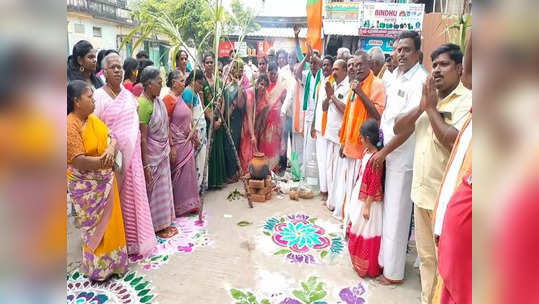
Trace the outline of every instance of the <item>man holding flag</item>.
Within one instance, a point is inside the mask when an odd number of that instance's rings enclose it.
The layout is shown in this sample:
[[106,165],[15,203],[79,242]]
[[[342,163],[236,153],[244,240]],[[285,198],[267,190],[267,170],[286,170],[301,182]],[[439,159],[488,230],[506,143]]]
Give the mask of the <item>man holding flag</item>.
[[[309,43],[307,41],[307,54],[295,69],[295,77],[300,87],[299,94],[302,109],[305,111],[304,127],[303,162],[301,170],[302,172],[302,176],[305,176],[306,163],[312,159],[313,154],[315,158],[316,148],[315,133],[311,134],[312,126],[315,114],[315,98],[316,88],[322,79],[321,64],[320,54],[316,49],[314,52]],[[310,63],[310,69],[304,71],[304,67],[307,61]]]
[[322,104],[326,97],[326,92],[325,88],[327,82],[333,87],[334,79],[332,73],[333,62],[334,60],[332,56],[326,55],[322,61],[322,72],[323,80],[317,85],[315,96],[316,103],[315,108],[315,117],[313,123],[313,129],[316,133],[316,153],[318,166],[320,191],[322,197],[322,201],[327,201],[328,196],[328,192],[326,164],[328,142],[325,136],[324,137],[327,124],[327,120],[328,116],[327,109],[322,109]]

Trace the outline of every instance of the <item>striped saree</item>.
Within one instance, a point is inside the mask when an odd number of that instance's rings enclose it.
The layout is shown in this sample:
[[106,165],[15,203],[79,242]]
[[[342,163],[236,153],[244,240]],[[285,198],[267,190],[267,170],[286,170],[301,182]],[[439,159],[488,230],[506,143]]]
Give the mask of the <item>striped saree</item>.
[[90,114],[85,125],[71,113],[68,117],[68,136],[67,140],[68,152],[68,189],[77,214],[77,223],[82,232],[82,271],[92,280],[101,281],[106,279],[113,274],[123,275],[127,270],[128,261],[124,228],[120,204],[120,198],[114,173],[112,169],[104,169],[87,171],[77,170],[70,165],[73,158],[82,154],[90,156],[99,156],[103,154],[107,146],[108,130],[104,123],[95,116]]

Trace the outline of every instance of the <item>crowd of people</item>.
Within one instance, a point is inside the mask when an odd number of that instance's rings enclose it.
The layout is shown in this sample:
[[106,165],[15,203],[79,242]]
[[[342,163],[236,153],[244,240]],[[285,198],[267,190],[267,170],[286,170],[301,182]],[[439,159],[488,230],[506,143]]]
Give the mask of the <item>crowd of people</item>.
[[[179,233],[171,224],[174,218],[199,210],[199,191],[205,187],[219,189],[248,173],[248,165],[257,151],[264,154],[271,170],[281,174],[290,165],[286,155],[296,155],[304,177],[308,161],[316,161],[322,202],[333,216],[342,221],[354,270],[362,277],[375,277],[382,285],[403,283],[412,216],[414,220],[416,244],[420,262],[421,302],[471,303],[471,244],[462,245],[460,240],[471,237],[471,43],[464,63],[462,50],[455,44],[444,44],[431,53],[432,73],[428,73],[422,65],[421,36],[415,31],[404,31],[395,39],[393,53],[386,59],[380,48],[352,53],[346,48],[339,49],[336,57],[322,55],[307,44],[306,54],[302,53],[298,37],[299,29],[295,28],[296,49],[281,50],[258,59],[257,67],[247,64],[232,51],[231,62],[215,71],[215,55],[203,54],[200,69],[190,67],[188,53],[182,50],[175,55],[176,66],[165,78],[144,53],[123,61],[115,50],[101,51],[99,55],[88,41],[78,41],[68,61],[68,122],[67,135],[68,189],[77,217],[77,225],[83,232],[83,269],[92,279],[102,280],[112,274],[126,272],[128,254],[146,254],[156,243],[156,236],[167,238]],[[202,185],[205,167],[207,171],[207,185]],[[169,90],[161,90],[164,82]]]

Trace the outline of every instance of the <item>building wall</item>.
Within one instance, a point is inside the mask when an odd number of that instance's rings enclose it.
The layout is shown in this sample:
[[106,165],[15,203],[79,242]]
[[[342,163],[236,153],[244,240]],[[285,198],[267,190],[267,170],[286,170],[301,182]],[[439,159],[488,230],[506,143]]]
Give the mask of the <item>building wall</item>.
[[[128,32],[130,29],[115,23],[94,18],[88,15],[68,12],[67,17],[68,44],[71,51],[74,45],[74,44],[80,40],[88,40],[95,48],[99,50],[107,48],[117,48],[117,37],[118,33],[123,31]],[[101,27],[101,37],[94,36],[93,27]],[[84,26],[84,33],[77,33],[75,29],[78,24]]]
[[[67,22],[68,48],[67,53],[71,55],[73,46],[80,40],[88,40],[98,51],[102,49],[119,49],[122,42],[122,38],[127,36],[132,30],[134,26],[98,19],[86,14],[74,12],[67,12]],[[159,58],[159,45],[167,44],[168,38],[160,35],[158,37],[159,43],[150,43],[148,50],[153,60]],[[144,49],[144,43],[141,43],[136,49],[132,50],[131,57],[134,57],[137,52]],[[93,27],[101,27],[101,37],[94,37]],[[77,23],[84,26],[84,33],[77,33],[75,29]],[[125,59],[128,55],[125,47],[120,52],[120,56]]]

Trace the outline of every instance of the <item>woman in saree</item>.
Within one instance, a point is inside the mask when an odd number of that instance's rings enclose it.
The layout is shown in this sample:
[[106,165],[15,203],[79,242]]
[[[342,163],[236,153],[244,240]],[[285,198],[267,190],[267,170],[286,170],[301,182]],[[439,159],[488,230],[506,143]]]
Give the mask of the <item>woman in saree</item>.
[[127,271],[128,260],[124,227],[117,184],[113,168],[116,149],[116,140],[109,136],[108,127],[98,118],[92,114],[94,107],[93,92],[88,83],[82,80],[74,80],[67,85],[67,152],[68,174],[68,189],[77,214],[76,224],[82,231],[82,270],[90,280],[102,281],[114,274],[121,276]]
[[122,87],[122,68],[120,56],[114,53],[105,57],[103,61],[103,68],[106,81],[106,85],[94,92],[94,99],[96,100],[94,114],[104,122],[117,140],[121,156],[121,169],[117,170],[117,175],[120,194],[122,211],[125,227],[125,235],[127,242],[128,253],[135,255],[147,255],[157,243],[154,231],[148,200],[141,156],[139,123],[137,111],[137,101],[131,92]]
[[277,63],[273,62],[268,65],[268,72],[269,84],[267,88],[267,94],[257,102],[258,111],[255,123],[255,130],[259,132],[258,142],[259,146],[259,151],[264,153],[268,160],[270,170],[277,171],[280,159],[281,141],[281,136],[282,128],[281,124],[280,111],[283,102],[286,97],[286,93],[287,83],[285,79],[278,77],[278,68]]
[[85,40],[80,40],[73,46],[72,55],[68,56],[67,69],[67,81],[80,80],[86,81],[93,89],[97,89],[104,85],[99,77],[95,74],[97,67],[96,51],[93,47],[91,43]]
[[225,118],[233,139],[233,145],[225,136],[225,142],[224,149],[225,153],[226,169],[227,182],[231,183],[239,181],[239,170],[234,153],[234,147],[238,154],[240,153],[240,141],[245,110],[245,103],[246,95],[245,90],[242,84],[243,68],[243,63],[240,58],[231,62],[231,69],[228,83],[225,87],[224,96],[225,105],[224,110]]
[[170,150],[169,131],[169,122],[166,108],[163,102],[159,97],[162,85],[162,80],[159,69],[149,66],[144,69],[141,74],[140,80],[144,88],[144,92],[138,99],[139,106],[138,110],[141,136],[141,149],[142,159],[150,208],[154,229],[161,238],[168,238],[178,233],[177,229],[171,225],[175,217],[171,175],[169,153],[172,159],[175,159],[175,149]]
[[177,53],[175,58],[176,62],[176,70],[178,70],[183,78],[186,80],[188,76],[190,71],[188,68],[188,62],[189,64],[188,58],[188,54],[186,50],[180,49]]
[[191,72],[186,81],[186,86],[182,94],[182,98],[185,103],[192,111],[191,119],[197,131],[199,142],[198,148],[195,149],[195,161],[197,176],[197,184],[199,189],[201,189],[204,168],[206,159],[207,149],[207,138],[205,114],[204,111],[199,94],[201,94],[204,83],[204,75],[199,71],[193,71]]
[[[197,132],[192,123],[191,116],[191,111],[188,106],[184,103],[181,96],[184,90],[185,84],[185,79],[179,70],[173,70],[168,74],[167,81],[167,85],[170,89],[170,93],[164,98],[166,104],[174,104],[171,106],[170,125],[170,141],[171,149],[175,151],[174,158],[171,158],[172,181],[174,201],[175,213],[177,217],[194,212],[199,210],[199,198],[195,160],[195,148],[199,145]],[[175,102],[170,101],[175,98]]]
[[124,88],[125,88],[134,94],[135,94],[133,89],[136,81],[137,76],[137,72],[138,62],[136,59],[132,58],[126,58],[123,64],[124,76],[123,84]]
[[214,122],[213,129],[213,141],[209,157],[208,172],[208,188],[220,189],[226,182],[226,167],[224,145],[226,133],[222,124],[220,112],[222,109],[223,100],[221,97],[213,99],[223,87],[221,80],[214,77],[214,55],[210,53],[203,56],[205,80],[203,90],[204,107],[208,107],[207,116],[206,116],[208,126],[211,115],[213,115]]

